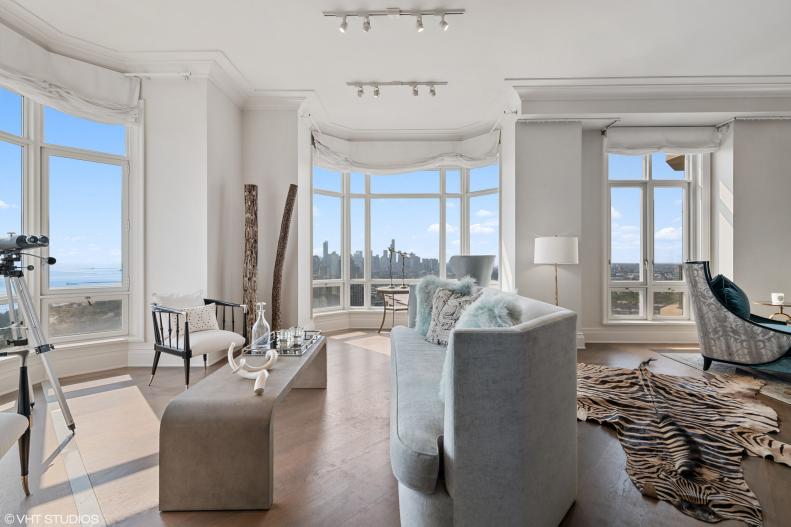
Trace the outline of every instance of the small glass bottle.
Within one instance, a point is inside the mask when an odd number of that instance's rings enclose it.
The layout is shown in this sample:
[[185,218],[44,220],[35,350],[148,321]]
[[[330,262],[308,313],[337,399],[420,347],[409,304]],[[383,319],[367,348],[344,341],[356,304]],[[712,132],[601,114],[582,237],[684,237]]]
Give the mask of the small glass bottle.
[[251,353],[258,354],[265,354],[270,348],[270,327],[265,318],[265,302],[260,302],[256,304],[258,312],[256,320],[252,328],[251,343]]

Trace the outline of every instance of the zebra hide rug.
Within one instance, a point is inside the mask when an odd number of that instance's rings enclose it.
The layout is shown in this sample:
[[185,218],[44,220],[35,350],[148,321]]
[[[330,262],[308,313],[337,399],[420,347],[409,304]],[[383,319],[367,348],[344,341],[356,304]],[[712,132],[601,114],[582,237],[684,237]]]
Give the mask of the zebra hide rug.
[[776,440],[766,434],[779,431],[777,413],[754,398],[763,382],[750,378],[712,375],[704,379],[651,373],[648,360],[635,370],[584,364],[577,364],[577,418],[613,427],[626,454],[626,470],[631,480],[643,495],[667,501],[689,516],[712,523],[727,519],[741,520],[749,525],[762,525],[762,514],[760,504],[744,479],[741,463],[744,454],[763,457],[791,466],[791,445]]

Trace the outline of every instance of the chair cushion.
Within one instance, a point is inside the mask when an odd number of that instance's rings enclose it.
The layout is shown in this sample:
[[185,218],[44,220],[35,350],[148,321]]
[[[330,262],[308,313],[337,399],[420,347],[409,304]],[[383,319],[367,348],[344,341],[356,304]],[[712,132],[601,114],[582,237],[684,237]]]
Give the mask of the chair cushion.
[[393,472],[398,481],[412,489],[430,493],[434,492],[439,475],[441,454],[440,447],[443,432],[444,406],[438,396],[438,386],[445,354],[445,347],[426,342],[416,330],[404,327],[395,327],[391,333],[391,392],[390,455]]
[[0,415],[0,456],[3,456],[24,433],[28,427],[28,419],[21,415],[16,413],[1,412]]
[[750,307],[749,298],[743,290],[726,277],[722,275],[718,275],[711,281],[711,287],[718,299],[732,312],[743,318],[750,319]]
[[791,335],[791,326],[786,325],[782,323],[761,323],[760,325],[769,329]]
[[[190,332],[190,346],[193,357],[220,351],[226,352],[231,344],[233,343],[236,349],[243,346],[245,341],[242,336],[234,332],[223,330],[207,330],[194,333]],[[178,340],[178,348],[183,350],[183,335]],[[167,344],[167,339],[164,343]]]

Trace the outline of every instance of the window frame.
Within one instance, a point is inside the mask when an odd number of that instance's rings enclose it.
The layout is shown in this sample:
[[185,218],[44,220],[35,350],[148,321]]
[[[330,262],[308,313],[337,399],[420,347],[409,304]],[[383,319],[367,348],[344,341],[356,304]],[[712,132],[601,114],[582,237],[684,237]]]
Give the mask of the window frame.
[[[440,230],[438,240],[439,276],[444,279],[447,275],[447,224],[446,205],[447,199],[458,199],[461,206],[460,217],[461,225],[460,248],[458,254],[469,254],[470,215],[469,206],[471,197],[498,194],[498,214],[497,261],[500,266],[502,241],[501,210],[502,167],[498,160],[498,187],[471,192],[468,191],[470,169],[456,166],[447,166],[430,170],[439,172],[439,193],[372,193],[371,188],[371,174],[354,171],[342,171],[342,192],[330,191],[313,187],[313,172],[315,165],[311,167],[311,207],[313,203],[313,194],[342,197],[341,260],[341,279],[314,279],[312,273],[313,243],[313,214],[311,213],[310,235],[311,281],[311,316],[324,313],[341,311],[350,312],[378,311],[381,306],[374,305],[371,300],[371,295],[375,287],[389,284],[389,279],[373,278],[371,272],[372,249],[371,244],[371,204],[374,199],[433,199],[438,201]],[[351,204],[353,199],[363,199],[364,207],[364,269],[363,278],[350,278],[351,238]],[[316,287],[341,285],[340,305],[317,308],[313,306],[313,292]],[[446,192],[446,175],[447,171],[459,171],[460,179],[460,192]],[[351,306],[351,285],[363,285],[363,306]],[[364,192],[351,192],[351,176],[353,172],[364,177]],[[421,278],[407,278],[404,283],[411,285],[419,282]],[[491,282],[489,287],[500,287],[501,282],[499,272],[498,279]]]
[[[691,323],[693,319],[688,290],[684,277],[677,281],[654,281],[655,251],[655,216],[654,212],[655,190],[659,188],[682,188],[684,195],[682,202],[682,263],[698,257],[701,252],[701,242],[703,238],[703,228],[699,219],[705,217],[701,211],[704,205],[699,194],[701,187],[708,180],[704,171],[709,167],[700,160],[706,154],[685,154],[684,178],[679,180],[653,179],[651,157],[655,152],[642,154],[643,171],[641,179],[609,179],[609,152],[604,150],[604,177],[605,232],[603,324],[632,323],[664,324],[673,323]],[[612,279],[612,192],[613,188],[639,188],[641,192],[640,214],[641,256],[639,264],[641,279],[634,281]],[[637,290],[641,295],[639,315],[616,315],[612,313],[612,292],[618,290]],[[682,316],[653,315],[654,294],[658,292],[683,292]]]
[[[122,199],[121,208],[122,242],[122,283],[121,287],[49,288],[49,266],[41,264],[37,258],[24,257],[23,264],[35,264],[35,271],[25,273],[25,279],[34,302],[38,308],[43,332],[50,343],[87,342],[130,336],[133,325],[136,329],[143,318],[133,316],[131,308],[139,303],[133,297],[130,266],[131,230],[130,212],[133,200],[131,176],[133,163],[138,164],[138,157],[142,156],[140,135],[143,126],[133,127],[125,124],[125,156],[44,143],[44,105],[23,96],[23,136],[16,136],[0,130],[0,140],[19,145],[23,148],[21,229],[25,233],[48,233],[49,223],[49,155],[119,166],[122,168]],[[122,300],[122,328],[117,330],[56,337],[51,337],[48,325],[49,304],[89,298],[101,300]],[[7,294],[0,297],[0,305],[8,305]],[[38,253],[45,258],[49,256],[49,248],[45,248]]]

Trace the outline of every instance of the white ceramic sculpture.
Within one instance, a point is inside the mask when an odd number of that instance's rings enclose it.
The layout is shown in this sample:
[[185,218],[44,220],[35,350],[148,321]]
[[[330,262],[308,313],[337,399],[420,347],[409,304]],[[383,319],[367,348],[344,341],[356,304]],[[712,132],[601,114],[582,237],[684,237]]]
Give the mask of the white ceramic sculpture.
[[234,345],[230,345],[228,351],[228,362],[233,372],[245,379],[255,380],[254,387],[254,392],[257,396],[262,394],[271,369],[277,361],[278,355],[277,351],[273,349],[268,350],[265,356],[265,361],[262,365],[256,366],[249,365],[243,356],[237,364],[234,355]]

